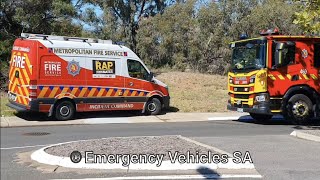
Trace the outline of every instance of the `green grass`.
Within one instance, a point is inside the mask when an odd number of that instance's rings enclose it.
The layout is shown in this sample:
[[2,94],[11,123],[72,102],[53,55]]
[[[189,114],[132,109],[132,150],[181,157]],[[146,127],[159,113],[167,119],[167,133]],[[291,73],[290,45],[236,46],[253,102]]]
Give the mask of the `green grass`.
[[0,109],[0,113],[1,117],[4,116],[14,116],[14,113],[16,113],[16,111],[12,109],[5,105],[9,102],[8,101],[7,94],[3,92],[0,92],[1,105]]
[[223,112],[227,111],[226,107],[228,98],[227,85],[227,77],[218,75],[211,75],[198,73],[184,72],[165,72],[160,74],[155,78],[157,78],[165,83],[169,86],[169,91],[171,98],[171,106],[178,108],[180,112]]

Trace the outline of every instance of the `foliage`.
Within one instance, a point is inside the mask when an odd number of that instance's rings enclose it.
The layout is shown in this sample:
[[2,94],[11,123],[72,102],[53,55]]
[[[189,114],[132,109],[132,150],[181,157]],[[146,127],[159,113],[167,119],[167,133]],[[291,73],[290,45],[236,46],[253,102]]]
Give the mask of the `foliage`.
[[110,39],[118,41],[123,41],[128,43],[131,49],[136,50],[136,46],[137,42],[136,37],[137,31],[139,28],[139,21],[143,18],[154,16],[159,13],[162,13],[167,5],[169,5],[171,1],[161,0],[133,0],[129,1],[125,0],[113,0],[109,1],[101,0],[84,0],[85,3],[93,5],[100,8],[103,12],[103,16],[99,17],[95,12],[94,8],[87,8],[84,14],[81,19],[85,22],[88,23],[94,27],[94,35],[101,38]]
[[304,32],[307,33],[316,33],[320,34],[320,0],[309,0],[305,1],[297,1],[299,4],[300,11],[295,13],[296,16],[295,17],[294,23],[299,25]]

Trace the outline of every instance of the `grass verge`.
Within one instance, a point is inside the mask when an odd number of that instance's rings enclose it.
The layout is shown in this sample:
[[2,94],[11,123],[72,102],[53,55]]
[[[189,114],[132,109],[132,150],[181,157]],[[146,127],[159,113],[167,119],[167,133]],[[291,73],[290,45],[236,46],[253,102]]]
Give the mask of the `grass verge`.
[[171,106],[178,108],[180,112],[225,112],[227,111],[226,107],[228,98],[227,83],[227,76],[214,75],[186,72],[165,72],[160,74],[155,78],[157,78],[165,83],[169,86],[169,91],[171,98]]
[[4,116],[13,116],[16,111],[12,109],[5,105],[9,102],[8,101],[7,94],[3,92],[0,92],[0,98],[1,102],[0,107],[0,113],[1,117]]

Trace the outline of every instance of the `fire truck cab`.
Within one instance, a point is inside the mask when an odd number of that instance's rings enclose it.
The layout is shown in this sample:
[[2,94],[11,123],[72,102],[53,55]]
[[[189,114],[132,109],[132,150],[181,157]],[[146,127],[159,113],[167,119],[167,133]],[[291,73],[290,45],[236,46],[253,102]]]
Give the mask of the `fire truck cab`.
[[281,114],[287,119],[297,124],[306,123],[314,117],[320,117],[320,37],[310,36],[287,36],[279,34],[277,29],[273,31],[269,30],[261,33],[261,37],[250,39],[243,39],[231,43],[232,53],[231,69],[228,75],[228,90],[230,98],[227,107],[230,110],[241,112],[248,112],[256,121],[263,121],[271,119],[274,114]]

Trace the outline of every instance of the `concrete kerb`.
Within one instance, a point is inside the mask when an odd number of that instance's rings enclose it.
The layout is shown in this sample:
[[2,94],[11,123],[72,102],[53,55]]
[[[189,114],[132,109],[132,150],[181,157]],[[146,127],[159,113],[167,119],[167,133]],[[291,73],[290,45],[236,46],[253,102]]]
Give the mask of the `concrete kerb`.
[[1,117],[1,127],[16,127],[39,126],[47,126],[68,125],[83,125],[90,124],[88,125],[97,124],[103,124],[134,123],[149,123],[178,122],[182,122],[205,121],[216,121],[231,120],[235,120],[242,119],[240,118],[248,115],[244,113],[185,113],[168,113],[164,115],[152,116],[143,116],[121,117],[100,117],[84,119],[80,119],[67,121],[40,121],[42,120],[36,121],[29,121],[15,116],[11,117]]
[[[215,151],[229,155],[228,162],[224,164],[220,162],[221,163],[207,163],[181,164],[177,162],[173,163],[170,161],[163,161],[159,167],[155,164],[150,163],[142,164],[131,164],[127,167],[125,167],[120,163],[106,164],[108,163],[92,164],[85,163],[85,159],[83,159],[78,163],[73,163],[70,159],[70,157],[62,157],[49,154],[45,152],[46,147],[47,148],[74,142],[89,141],[91,140],[80,140],[78,141],[73,141],[56,144],[44,147],[36,151],[31,154],[31,159],[40,163],[49,165],[53,165],[68,168],[93,169],[124,170],[145,170],[160,171],[183,170],[195,170],[201,168],[206,168],[214,170],[221,169],[237,170],[242,169],[252,170],[255,169],[254,164],[247,162],[243,164],[238,164],[234,163],[230,157],[230,154],[224,151],[217,148],[206,145],[206,147]],[[195,142],[195,141],[185,137],[180,136],[183,140],[187,140],[190,142]],[[202,143],[198,143],[198,145],[203,145]],[[100,139],[106,139],[105,137]]]
[[298,138],[304,139],[317,142],[320,142],[320,136],[318,136],[306,133],[302,130],[297,130],[293,131],[290,135],[294,136]]

